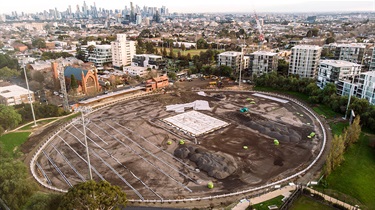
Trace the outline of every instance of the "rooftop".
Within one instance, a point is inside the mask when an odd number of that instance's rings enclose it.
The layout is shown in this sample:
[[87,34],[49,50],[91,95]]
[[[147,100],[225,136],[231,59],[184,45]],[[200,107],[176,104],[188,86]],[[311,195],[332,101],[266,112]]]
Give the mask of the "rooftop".
[[320,60],[320,64],[325,64],[330,65],[336,67],[360,67],[361,65],[347,61],[341,60]]
[[218,55],[225,56],[240,56],[241,54],[241,52],[231,51],[228,51],[221,53]]
[[276,53],[266,51],[257,51],[250,54],[255,55],[263,55],[274,56],[278,54]]
[[311,49],[316,50],[321,49],[321,47],[316,45],[297,45],[292,48],[293,49]]
[[366,46],[364,44],[360,43],[351,43],[349,44],[338,44],[337,47],[352,47],[361,48],[365,48]]
[[[0,87],[0,95],[4,97],[5,98],[15,97],[18,96],[28,94],[28,90],[22,87],[15,85],[9,85],[11,86]],[[31,95],[33,92],[34,91],[30,91]]]

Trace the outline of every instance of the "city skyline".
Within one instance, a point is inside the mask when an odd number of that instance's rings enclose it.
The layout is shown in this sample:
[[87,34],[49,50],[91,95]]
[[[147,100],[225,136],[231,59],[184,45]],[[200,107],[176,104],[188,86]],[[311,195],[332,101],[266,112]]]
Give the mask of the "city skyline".
[[[97,8],[112,9],[124,9],[126,5],[129,9],[130,2],[141,7],[145,6],[152,7],[157,7],[166,6],[170,12],[181,12],[185,13],[218,12],[224,13],[229,12],[251,12],[256,9],[259,12],[337,12],[360,11],[375,11],[375,0],[348,1],[344,0],[332,0],[328,1],[320,0],[287,0],[283,1],[275,0],[268,0],[253,2],[242,0],[236,1],[236,4],[226,1],[204,2],[196,0],[192,0],[183,3],[169,0],[163,0],[151,2],[145,0],[129,1],[115,1],[110,4],[106,1],[100,0],[86,0],[86,5],[91,6],[95,3]],[[15,11],[17,12],[34,13],[56,8],[60,11],[65,11],[70,5],[73,9],[78,5],[82,7],[84,0],[76,1],[72,0],[56,1],[38,0],[37,3],[31,1],[19,0],[13,0],[0,8],[0,14],[10,14]]]

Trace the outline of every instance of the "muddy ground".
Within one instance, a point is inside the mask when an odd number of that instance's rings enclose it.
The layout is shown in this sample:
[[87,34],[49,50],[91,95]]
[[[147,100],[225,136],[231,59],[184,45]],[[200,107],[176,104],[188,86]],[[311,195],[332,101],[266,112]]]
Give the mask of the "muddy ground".
[[[120,103],[106,109],[91,113],[86,121],[91,163],[93,167],[93,178],[97,180],[104,179],[123,188],[126,192],[129,199],[172,199],[214,195],[232,192],[259,186],[278,180],[293,174],[307,166],[314,158],[320,149],[321,141],[321,133],[311,116],[298,106],[291,102],[285,104],[267,99],[256,97],[249,93],[225,92],[207,92],[208,96],[201,96],[194,92],[179,91],[168,94],[154,96]],[[88,173],[81,120],[58,134],[55,138],[38,158],[38,162],[42,169],[38,173],[48,184],[68,190],[69,186],[88,179]],[[160,120],[178,114],[165,111],[165,105],[193,102],[195,100],[208,100],[213,111],[199,111],[205,114],[230,123],[227,127],[215,131],[195,138],[166,124]],[[194,153],[205,154],[204,167],[198,165],[192,159],[193,153],[182,159],[175,156],[175,151],[182,147],[193,148]],[[226,178],[221,179],[210,176],[212,167],[223,165],[224,161],[230,169],[235,168]],[[206,184],[211,180],[214,184],[214,189],[208,189]],[[306,138],[313,130],[317,135],[312,139]],[[238,110],[246,106],[250,112],[242,113]],[[280,146],[274,146],[274,139],[279,139]],[[180,139],[186,140],[184,145],[178,145]],[[166,143],[172,141],[171,146]],[[242,148],[247,145],[247,149]]]

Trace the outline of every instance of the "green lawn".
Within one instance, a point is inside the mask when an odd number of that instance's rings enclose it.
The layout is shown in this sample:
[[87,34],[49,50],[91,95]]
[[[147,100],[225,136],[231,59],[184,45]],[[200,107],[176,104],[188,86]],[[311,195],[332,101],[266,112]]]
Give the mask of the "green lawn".
[[315,105],[317,106],[313,107],[313,110],[317,113],[322,116],[325,116],[325,118],[333,118],[339,116],[340,116],[340,114],[335,112],[330,109],[331,108],[325,105]]
[[332,130],[332,134],[335,135],[341,135],[343,133],[344,127],[345,129],[348,125],[348,123],[346,122],[339,122],[337,123],[330,123],[330,127]]
[[[177,55],[179,51],[181,51],[181,55],[187,55],[189,52],[192,58],[195,55],[200,55],[200,52],[204,52],[208,50],[206,49],[195,49],[187,50],[184,52],[183,53],[181,49],[173,48],[173,52]],[[163,48],[159,47],[157,47],[159,53],[159,55],[161,51],[162,53]],[[168,54],[169,56],[169,49],[167,49]]]
[[15,150],[15,148],[17,148],[27,140],[29,135],[30,135],[30,132],[17,132],[13,133],[9,133],[4,135],[0,137],[0,141],[3,146],[4,150],[10,154],[14,154]]
[[281,195],[279,196],[278,196],[270,200],[266,201],[265,202],[253,205],[251,209],[250,206],[248,209],[265,210],[269,210],[268,207],[268,206],[273,205],[275,205],[279,207],[283,204],[282,199],[285,197]]
[[[351,146],[345,154],[345,161],[334,171],[326,178],[325,183],[326,188],[324,189],[325,193],[331,194],[337,191],[356,199],[370,209],[375,209],[375,199],[374,195],[375,185],[375,150],[368,146],[370,137],[362,133],[360,140],[356,144]],[[354,205],[359,203],[354,203],[349,198],[341,198]],[[340,193],[335,195],[340,199]]]
[[289,91],[275,90],[274,88],[264,87],[254,87],[253,90],[258,91],[262,91],[273,92],[288,95],[294,96],[295,98],[304,102],[309,103],[309,97],[307,95],[297,92]]
[[315,209],[324,210],[334,210],[335,208],[323,204],[318,202],[313,199],[309,197],[301,195],[298,199],[293,202],[293,204],[290,209],[293,210],[317,210]]

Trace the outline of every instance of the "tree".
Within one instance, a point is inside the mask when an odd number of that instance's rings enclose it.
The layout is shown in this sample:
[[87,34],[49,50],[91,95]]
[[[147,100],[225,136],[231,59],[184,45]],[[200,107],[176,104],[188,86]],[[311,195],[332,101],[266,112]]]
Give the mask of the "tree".
[[360,118],[359,114],[358,116],[356,116],[352,124],[348,127],[345,129],[347,130],[343,131],[347,133],[345,142],[346,144],[346,148],[354,143],[358,141],[361,133]]
[[335,38],[333,37],[329,37],[325,40],[325,44],[335,43],[333,42],[335,42]]
[[37,71],[32,74],[32,79],[40,83],[43,83],[45,78],[43,74],[44,73],[39,72],[41,71]]
[[181,44],[181,50],[184,51],[186,50],[186,48],[184,44]]
[[163,57],[166,57],[168,54],[166,48],[164,48],[162,52]]
[[197,43],[195,44],[197,44],[197,48],[200,49],[207,49],[208,47],[208,45],[205,39],[201,38],[198,40],[197,39]]
[[[11,106],[5,106],[7,105],[0,104],[0,125],[4,130],[8,130],[9,129],[14,128],[20,123],[22,119],[20,114]],[[1,132],[0,134],[1,136]]]
[[11,69],[18,69],[18,60],[10,57],[8,54],[0,54],[0,68],[7,67]]
[[46,48],[46,44],[45,40],[41,38],[36,38],[38,39],[34,39],[32,42],[32,45],[36,48]]
[[58,209],[62,199],[62,195],[60,194],[53,194],[55,193],[48,194],[40,193],[36,193],[28,200],[23,209],[26,210],[54,210]]
[[13,77],[15,76],[19,76],[20,74],[17,70],[11,69],[7,67],[4,67],[0,69],[0,79],[4,80],[8,80]]
[[125,207],[127,202],[126,195],[118,186],[111,185],[109,182],[105,181],[96,182],[92,180],[86,182],[80,183],[76,185],[69,189],[67,193],[64,195],[63,200],[60,206],[61,209],[94,209],[107,210],[116,208],[120,207]]
[[343,156],[345,149],[345,145],[346,133],[343,133],[343,135],[335,135],[332,140],[331,147],[330,151],[327,157],[326,162],[325,171],[326,175],[328,175],[344,161],[344,156]]
[[167,76],[173,80],[176,80],[177,78],[177,76],[175,72],[168,72]]
[[27,201],[33,194],[37,188],[34,182],[30,182],[28,179],[27,169],[24,163],[18,160],[15,160],[2,150],[1,146],[0,148],[0,196],[10,208],[11,209],[22,209],[23,206]]
[[277,72],[281,75],[287,76],[288,74],[289,67],[289,63],[285,60],[283,59],[279,59],[278,62],[278,67]]
[[75,92],[78,87],[78,84],[76,79],[73,73],[71,76],[70,86],[72,90],[73,88],[73,92],[74,90]]

